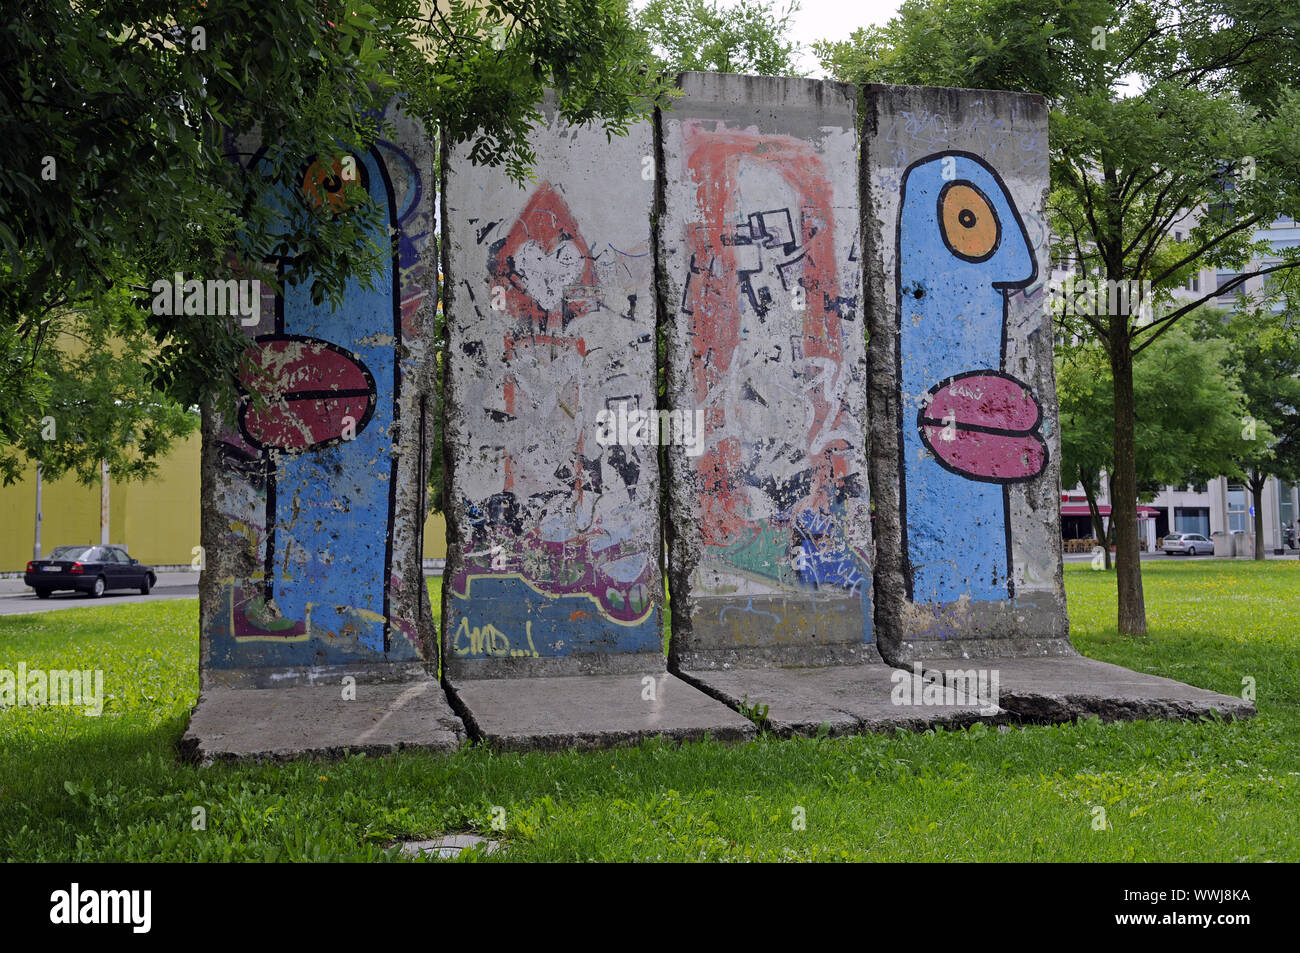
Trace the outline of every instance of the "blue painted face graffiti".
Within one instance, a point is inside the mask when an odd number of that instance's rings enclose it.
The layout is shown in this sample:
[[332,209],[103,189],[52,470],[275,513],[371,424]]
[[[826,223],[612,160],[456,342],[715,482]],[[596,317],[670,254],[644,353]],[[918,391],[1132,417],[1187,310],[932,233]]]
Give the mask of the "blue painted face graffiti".
[[[284,636],[358,643],[345,651],[384,653],[390,649],[389,589],[396,466],[394,452],[401,378],[396,348],[402,334],[396,255],[391,255],[369,287],[349,281],[340,308],[312,304],[308,281],[285,287],[276,300],[274,331],[257,337],[246,355],[244,386],[266,398],[262,405],[245,400],[237,417],[242,438],[263,453],[265,464],[264,602],[277,606]],[[388,227],[395,228],[393,188],[382,160],[374,152],[353,158],[359,178],[383,214],[367,238],[382,249],[390,244]],[[301,179],[304,198],[339,210],[345,201],[339,171],[318,161],[307,164]],[[255,608],[246,621],[257,624]]]
[[953,603],[966,594],[973,600],[1004,600],[1014,596],[1008,485],[1037,478],[1047,466],[1047,449],[1041,435],[1042,409],[1029,386],[1005,371],[1007,294],[1031,284],[1037,276],[1037,262],[1020,214],[999,176],[983,159],[968,153],[953,151],[927,156],[908,167],[903,176],[897,242],[899,425],[903,548],[909,597],[915,602]]

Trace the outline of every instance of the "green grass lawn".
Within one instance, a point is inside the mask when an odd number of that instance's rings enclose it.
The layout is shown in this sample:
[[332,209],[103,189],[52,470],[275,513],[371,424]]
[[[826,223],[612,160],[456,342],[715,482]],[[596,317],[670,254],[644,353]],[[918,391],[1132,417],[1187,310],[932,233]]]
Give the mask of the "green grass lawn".
[[[394,860],[393,841],[468,829],[490,834],[494,805],[505,809],[506,860],[1198,860],[1300,860],[1300,561],[1225,561],[1144,564],[1151,636],[1137,641],[1115,635],[1114,576],[1076,563],[1065,568],[1073,639],[1084,654],[1238,695],[1245,676],[1255,679],[1259,717],[1244,723],[1133,723],[889,735],[824,740],[763,738],[743,745],[646,743],[642,747],[594,753],[500,754],[476,746],[447,757],[411,753],[377,759],[200,768],[178,763],[173,750],[197,693],[196,602],[183,600],[0,617],[0,668],[103,668],[108,699],[99,719],[69,709],[13,708],[0,712],[0,860]],[[206,830],[194,830],[195,807],[206,811]],[[1104,808],[1108,828],[1096,830],[1097,808]],[[806,829],[793,828],[801,807]]]

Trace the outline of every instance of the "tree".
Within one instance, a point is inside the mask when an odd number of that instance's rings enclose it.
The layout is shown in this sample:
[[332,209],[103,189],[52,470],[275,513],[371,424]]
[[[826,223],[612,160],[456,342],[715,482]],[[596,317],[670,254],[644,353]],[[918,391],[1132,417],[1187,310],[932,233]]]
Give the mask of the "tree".
[[[373,84],[379,74],[372,7],[355,3],[356,13],[343,16],[343,6],[296,0],[283,4],[172,4],[151,0],[99,5],[45,1],[8,8],[0,38],[0,58],[11,65],[0,88],[0,163],[9,173],[0,192],[0,320],[25,347],[29,362],[62,330],[64,318],[79,309],[89,320],[122,283],[174,274],[213,276],[231,246],[263,247],[271,241],[267,221],[248,216],[263,180],[239,175],[223,155],[222,128],[239,131],[261,125],[268,137],[290,142],[307,153],[338,149],[334,132],[357,145],[366,122],[355,115],[382,95]],[[165,385],[209,378],[214,357],[230,367],[241,344],[234,330],[205,316],[180,316],[149,320],[159,342],[184,341],[186,352],[160,351],[155,370]],[[304,209],[295,238],[304,250],[303,272],[313,268],[322,294],[341,287],[340,274],[353,269],[361,232],[345,215],[336,221]],[[0,418],[10,439],[18,422],[5,412]],[[294,171],[285,163],[278,176],[286,182]],[[144,298],[149,284],[134,289]]]
[[[382,132],[376,109],[401,90],[408,111],[455,143],[471,142],[475,162],[501,165],[519,179],[534,159],[525,139],[544,88],[553,88],[566,121],[600,121],[613,135],[649,112],[663,83],[644,69],[644,41],[632,27],[624,0],[444,0],[436,7],[420,0],[227,0],[221,3],[133,0],[104,4],[36,0],[7,6],[0,19],[0,129],[0,227],[0,472],[11,479],[19,447],[30,447],[56,372],[44,350],[73,333],[102,348],[128,327],[119,319],[122,295],[135,296],[154,348],[135,353],[158,397],[190,406],[217,388],[230,388],[245,340],[236,323],[206,315],[156,315],[149,308],[152,281],[175,274],[219,278],[250,275],[275,285],[276,277],[257,265],[271,249],[294,252],[284,283],[309,282],[313,300],[339,302],[347,281],[375,276],[383,252],[364,238],[378,210],[362,189],[343,212],[300,198],[273,221],[262,198],[273,190],[300,197],[302,190],[290,188],[308,157],[366,150]],[[226,152],[234,136],[253,131],[276,145],[266,176],[244,175]],[[89,420],[87,447],[110,439],[117,422]],[[164,450],[166,441],[137,433],[139,453]]]
[[559,117],[570,125],[598,122],[610,135],[625,133],[632,124],[649,116],[670,85],[650,70],[645,38],[635,26],[626,0],[446,0],[430,14],[428,0],[378,0],[385,22],[385,49],[390,52],[394,87],[402,92],[404,108],[453,145],[472,141],[471,158],[477,164],[502,165],[515,180],[523,180],[536,157],[526,141],[532,127],[543,120],[538,106],[547,90],[554,92]]
[[[1135,431],[1137,448],[1136,479],[1140,498],[1150,499],[1165,486],[1197,482],[1224,473],[1235,473],[1242,444],[1241,430],[1246,398],[1237,380],[1237,369],[1226,340],[1193,336],[1188,329],[1175,328],[1134,363],[1135,405],[1138,409]],[[1060,420],[1062,484],[1077,479],[1083,486],[1098,539],[1103,541],[1105,568],[1112,566],[1106,541],[1116,525],[1117,501],[1111,492],[1112,513],[1109,530],[1104,526],[1097,503],[1099,473],[1114,471],[1112,383],[1108,358],[1100,345],[1090,342],[1061,354],[1056,361]]]
[[1102,546],[1105,569],[1111,568],[1107,526],[1097,503],[1100,475],[1112,466],[1113,426],[1110,417],[1110,390],[1104,354],[1098,347],[1077,348],[1068,358],[1057,357],[1056,372],[1060,434],[1060,468],[1062,488],[1076,481],[1083,487],[1093,527],[1094,536]]
[[[18,431],[15,442],[0,452],[0,475],[7,485],[21,477],[23,458],[38,462],[43,477],[52,479],[71,472],[86,486],[101,479],[100,465],[105,462],[117,481],[149,478],[172,442],[196,429],[199,415],[157,388],[149,364],[157,349],[142,314],[126,285],[121,283],[99,300],[92,315],[72,312],[60,317],[60,338],[34,352],[35,363],[24,362],[27,375],[24,388],[5,388],[27,402],[11,412],[31,419],[33,424]],[[11,353],[24,351],[12,328],[0,327],[0,347]]]
[[[1279,215],[1300,213],[1300,95],[1289,84],[1300,55],[1300,12],[1282,0],[1152,0],[1142,3],[1096,0],[908,0],[886,27],[854,33],[848,42],[815,45],[824,66],[840,79],[1025,90],[1046,95],[1051,109],[1051,187],[1049,207],[1058,258],[1073,259],[1085,274],[1104,280],[1146,282],[1143,306],[1120,309],[1123,313],[1077,316],[1064,330],[1099,343],[1106,355],[1113,386],[1113,495],[1120,633],[1143,634],[1146,629],[1135,506],[1138,490],[1134,360],[1182,318],[1218,294],[1239,288],[1252,278],[1300,267],[1300,249],[1286,250],[1277,264],[1245,266],[1266,248],[1254,240],[1254,229]],[[1201,268],[1237,269],[1237,277],[1190,300],[1174,302],[1171,292]],[[1175,224],[1186,230],[1181,242],[1172,234]]]
[[1240,439],[1235,442],[1234,470],[1251,490],[1254,515],[1255,559],[1264,560],[1262,491],[1270,475],[1286,481],[1300,480],[1300,332],[1289,296],[1283,296],[1280,310],[1273,309],[1271,296],[1260,303],[1226,315],[1214,310],[1198,315],[1194,330],[1200,340],[1226,342],[1232,371],[1239,377],[1244,396],[1244,413],[1240,420]]
[[783,10],[777,6],[778,0],[743,0],[729,8],[722,8],[713,0],[650,0],[636,17],[637,26],[647,35],[660,70],[667,72],[693,70],[766,75],[803,75],[796,63],[798,44],[786,41],[794,15],[800,8],[797,0],[791,0]]

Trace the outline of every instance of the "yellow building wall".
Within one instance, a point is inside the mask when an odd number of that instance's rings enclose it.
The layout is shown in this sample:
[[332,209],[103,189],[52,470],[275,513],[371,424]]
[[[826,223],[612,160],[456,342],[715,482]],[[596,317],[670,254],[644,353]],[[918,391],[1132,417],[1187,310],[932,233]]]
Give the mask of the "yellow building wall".
[[[98,484],[88,487],[78,484],[74,478],[64,478],[57,481],[44,480],[42,542],[45,553],[55,545],[98,542],[100,497]],[[0,488],[0,571],[21,571],[32,557],[35,532],[35,464],[25,468],[23,477],[18,483]],[[115,498],[120,499],[121,494],[110,487],[110,510]]]
[[[174,447],[171,453],[160,461],[156,476],[145,482],[122,483],[110,481],[110,543],[125,545],[132,556],[150,564],[189,564],[199,537],[199,437],[197,432]],[[85,486],[72,477],[42,481],[42,553],[59,545],[100,542],[100,484]],[[20,482],[0,489],[0,572],[21,571],[33,555],[36,497],[35,464],[28,465]]]
[[[189,566],[200,540],[200,438],[197,432],[181,442],[160,462],[155,476],[146,482],[110,483],[110,542],[126,546],[132,556],[148,564]],[[85,487],[69,476],[56,481],[44,480],[42,546],[44,553],[59,545],[100,542],[100,489],[98,483]],[[35,511],[35,464],[31,464],[17,484],[0,487],[0,572],[22,571],[33,554]],[[446,554],[446,524],[442,514],[430,514],[424,525],[424,557],[443,559]]]
[[118,531],[118,512],[122,512],[124,523],[121,535],[131,555],[145,563],[168,565],[189,565],[196,557],[194,549],[200,545],[200,470],[201,438],[196,431],[182,443],[177,444],[160,465],[156,475],[146,482],[133,482],[124,488],[124,505],[114,505],[110,520],[114,531]]
[[445,559],[447,550],[446,539],[446,522],[444,516],[439,513],[431,513],[426,519],[424,527],[424,540],[423,559]]

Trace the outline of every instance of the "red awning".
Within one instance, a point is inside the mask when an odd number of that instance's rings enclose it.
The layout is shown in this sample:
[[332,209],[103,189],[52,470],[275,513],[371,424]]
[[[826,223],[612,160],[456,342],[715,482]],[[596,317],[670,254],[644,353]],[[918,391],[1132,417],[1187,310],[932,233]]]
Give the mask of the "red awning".
[[[1090,516],[1090,511],[1086,503],[1084,504],[1062,504],[1060,510],[1061,516]],[[1161,512],[1158,508],[1140,505],[1136,507],[1139,519],[1147,519],[1152,518]],[[1109,516],[1111,512],[1111,506],[1102,503],[1097,507],[1102,516]]]

